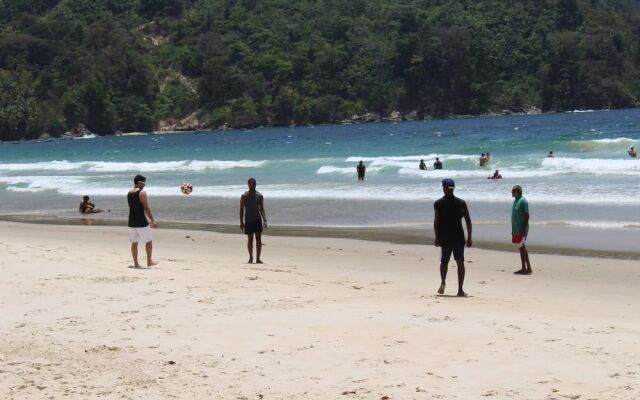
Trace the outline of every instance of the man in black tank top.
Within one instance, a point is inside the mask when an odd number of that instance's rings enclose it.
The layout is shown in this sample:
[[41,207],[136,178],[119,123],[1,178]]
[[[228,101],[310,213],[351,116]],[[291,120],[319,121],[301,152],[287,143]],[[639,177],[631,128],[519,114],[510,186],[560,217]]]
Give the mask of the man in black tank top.
[[262,247],[261,236],[262,230],[267,228],[266,212],[264,206],[263,198],[262,194],[256,191],[256,181],[253,177],[248,180],[249,190],[241,195],[240,206],[240,229],[247,235],[248,239],[247,247],[250,257],[248,262],[253,264],[253,241],[254,235],[256,240],[256,263],[262,263],[260,256]]
[[129,234],[129,240],[131,244],[131,252],[134,262],[134,268],[141,268],[138,262],[138,242],[142,240],[145,244],[147,259],[147,266],[150,267],[159,263],[152,261],[152,235],[151,228],[158,227],[154,220],[151,210],[148,205],[148,199],[147,194],[144,190],[146,183],[146,178],[138,174],[134,178],[134,187],[128,192],[127,197],[129,208],[129,216],[128,220]]

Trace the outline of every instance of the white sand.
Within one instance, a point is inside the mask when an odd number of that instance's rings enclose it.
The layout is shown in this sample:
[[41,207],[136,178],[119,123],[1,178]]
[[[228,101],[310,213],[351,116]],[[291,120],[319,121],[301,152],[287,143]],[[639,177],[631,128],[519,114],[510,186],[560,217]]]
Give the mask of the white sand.
[[[244,236],[156,229],[155,254],[161,265],[144,271],[126,268],[131,264],[125,228],[30,225],[0,222],[0,399],[385,399],[622,399],[640,399],[640,264],[636,261],[533,255],[533,276],[513,276],[512,271],[520,267],[518,254],[468,249],[466,299],[434,296],[439,283],[438,250],[433,247],[333,239],[265,237],[264,265],[247,265]],[[450,268],[447,291],[450,296],[456,293],[456,268]]]

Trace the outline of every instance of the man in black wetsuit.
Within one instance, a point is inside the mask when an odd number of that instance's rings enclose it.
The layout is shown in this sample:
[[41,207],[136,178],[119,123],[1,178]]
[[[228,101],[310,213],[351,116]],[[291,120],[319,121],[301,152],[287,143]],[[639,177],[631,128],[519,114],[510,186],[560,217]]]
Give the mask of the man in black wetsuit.
[[441,284],[438,290],[438,294],[443,294],[445,289],[445,283],[448,270],[448,265],[452,252],[456,261],[458,269],[458,291],[457,296],[466,297],[467,295],[463,290],[463,285],[465,276],[464,255],[465,238],[461,220],[464,217],[467,229],[466,247],[472,247],[472,225],[467,206],[465,201],[454,196],[455,182],[451,179],[444,179],[442,182],[444,196],[434,203],[434,210],[435,216],[434,221],[435,241],[434,243],[436,247],[441,247],[441,261],[440,266]]
[[256,191],[256,181],[253,177],[248,180],[249,190],[242,194],[240,201],[240,229],[247,235],[248,241],[247,246],[250,257],[248,263],[253,263],[253,241],[254,235],[256,240],[256,263],[261,264],[261,250],[262,246],[261,237],[262,230],[267,228],[266,212],[264,206],[263,194]]
[[364,166],[362,159],[357,166],[357,172],[358,180],[362,181],[363,180],[365,179],[365,175],[366,169],[365,164]]
[[134,187],[128,191],[127,197],[129,208],[129,217],[128,221],[129,233],[129,240],[131,244],[131,252],[134,262],[134,268],[141,268],[138,262],[138,242],[141,241],[145,243],[147,259],[147,266],[150,267],[159,263],[152,261],[152,233],[151,228],[156,228],[157,226],[148,203],[147,193],[143,190],[146,184],[146,178],[138,174],[134,178]]

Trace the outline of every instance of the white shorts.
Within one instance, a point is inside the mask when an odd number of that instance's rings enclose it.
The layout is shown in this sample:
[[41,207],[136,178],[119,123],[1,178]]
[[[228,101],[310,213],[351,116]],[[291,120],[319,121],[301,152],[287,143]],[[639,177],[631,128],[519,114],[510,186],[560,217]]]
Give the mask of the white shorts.
[[141,242],[146,243],[152,241],[152,230],[150,225],[145,227],[135,228],[129,227],[129,239],[130,243],[134,243]]

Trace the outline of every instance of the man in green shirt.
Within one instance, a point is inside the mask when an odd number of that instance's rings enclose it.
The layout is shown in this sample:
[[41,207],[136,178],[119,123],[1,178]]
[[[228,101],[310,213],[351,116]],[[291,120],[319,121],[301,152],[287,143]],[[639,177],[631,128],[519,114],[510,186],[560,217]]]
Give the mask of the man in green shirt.
[[518,184],[512,187],[512,197],[515,199],[512,206],[511,222],[512,226],[512,243],[518,247],[519,249],[521,261],[521,269],[514,272],[515,274],[526,275],[530,275],[532,271],[528,253],[525,244],[527,238],[529,225],[529,213],[528,202],[522,195],[522,189]]

